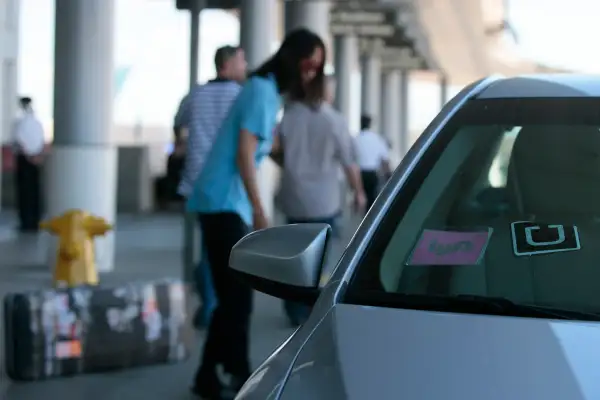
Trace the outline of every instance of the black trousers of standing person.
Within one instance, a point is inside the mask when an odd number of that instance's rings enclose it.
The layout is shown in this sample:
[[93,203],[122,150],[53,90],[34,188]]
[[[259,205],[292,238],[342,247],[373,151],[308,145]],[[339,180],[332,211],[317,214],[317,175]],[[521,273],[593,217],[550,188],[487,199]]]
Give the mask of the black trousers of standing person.
[[41,170],[40,166],[30,161],[27,157],[22,154],[17,154],[16,161],[16,194],[19,222],[20,224],[19,229],[24,232],[34,232],[39,230],[39,224],[42,216],[41,185]]
[[249,331],[250,319],[253,306],[253,291],[250,287],[233,275],[229,267],[229,258],[233,246],[251,230],[238,214],[228,212],[212,214],[199,214],[202,236],[210,265],[217,301],[217,305],[212,314],[204,347],[200,366],[196,374],[193,391],[202,396],[218,398],[218,394],[222,388],[216,371],[217,365],[222,365],[225,372],[230,373],[240,386],[250,376],[251,370],[249,355]]
[[363,186],[367,200],[367,203],[365,212],[369,210],[375,201],[379,191],[379,177],[377,171],[371,170],[362,170],[361,175]]

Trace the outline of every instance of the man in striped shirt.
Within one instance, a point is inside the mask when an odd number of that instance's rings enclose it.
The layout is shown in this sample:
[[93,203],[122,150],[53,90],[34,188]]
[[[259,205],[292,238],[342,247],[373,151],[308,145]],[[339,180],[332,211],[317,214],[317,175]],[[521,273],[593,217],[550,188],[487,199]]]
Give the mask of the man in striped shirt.
[[[215,62],[217,77],[203,85],[197,84],[183,99],[175,116],[174,127],[175,133],[186,127],[188,132],[186,157],[181,181],[177,192],[185,198],[191,195],[194,183],[200,172],[220,127],[241,88],[240,84],[245,78],[247,66],[243,50],[239,47],[225,46],[218,49],[215,55]],[[197,288],[202,301],[202,307],[195,318],[195,326],[206,325],[216,304],[216,298],[210,274],[210,269],[207,261],[204,256],[195,272]]]

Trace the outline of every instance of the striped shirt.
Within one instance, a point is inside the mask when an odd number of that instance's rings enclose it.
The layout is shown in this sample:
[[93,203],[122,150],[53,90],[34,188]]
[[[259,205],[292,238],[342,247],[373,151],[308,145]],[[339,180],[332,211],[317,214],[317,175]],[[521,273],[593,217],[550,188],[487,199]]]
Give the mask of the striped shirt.
[[215,79],[203,85],[196,85],[182,100],[174,120],[174,127],[188,127],[188,138],[186,156],[182,178],[178,188],[178,193],[186,198],[191,194],[194,183],[199,174],[211,148],[222,122],[226,117],[230,107],[240,91],[241,87],[237,82],[231,80]]

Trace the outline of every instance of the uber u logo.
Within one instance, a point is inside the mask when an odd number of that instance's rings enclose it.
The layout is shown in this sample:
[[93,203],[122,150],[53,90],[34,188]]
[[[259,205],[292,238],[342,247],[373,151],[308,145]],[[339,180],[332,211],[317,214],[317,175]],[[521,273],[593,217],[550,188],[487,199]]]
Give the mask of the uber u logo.
[[511,223],[512,238],[514,254],[520,256],[579,250],[581,248],[577,226],[569,226],[557,224],[547,224],[523,221]]

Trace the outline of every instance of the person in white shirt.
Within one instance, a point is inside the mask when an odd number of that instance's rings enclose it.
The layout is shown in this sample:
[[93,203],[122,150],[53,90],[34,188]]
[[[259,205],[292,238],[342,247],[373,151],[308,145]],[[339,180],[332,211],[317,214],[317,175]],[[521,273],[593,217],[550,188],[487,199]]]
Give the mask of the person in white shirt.
[[22,97],[19,102],[22,114],[13,124],[12,134],[13,150],[16,160],[16,174],[15,174],[17,205],[21,232],[38,232],[42,214],[41,171],[45,146],[45,140],[43,126],[33,112],[31,97]]
[[367,198],[367,203],[366,212],[370,209],[374,202],[378,194],[380,183],[380,173],[387,178],[391,173],[389,161],[389,148],[384,138],[371,130],[372,117],[365,115],[361,115],[361,132],[355,139],[355,149],[357,161],[361,171],[361,176],[365,193]]

